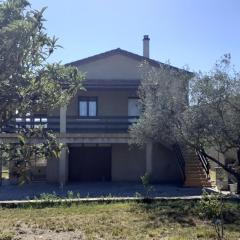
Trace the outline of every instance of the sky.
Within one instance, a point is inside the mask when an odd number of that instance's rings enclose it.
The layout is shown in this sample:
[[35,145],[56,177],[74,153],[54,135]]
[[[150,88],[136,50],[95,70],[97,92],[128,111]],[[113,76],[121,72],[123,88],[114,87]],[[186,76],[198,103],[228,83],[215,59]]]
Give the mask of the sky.
[[49,35],[59,37],[58,43],[64,48],[57,50],[51,60],[66,63],[87,57],[120,47],[125,50],[142,55],[142,43],[143,35],[149,35],[150,39],[150,57],[161,62],[169,62],[173,65],[181,68],[187,65],[190,70],[196,71],[200,70],[205,71],[209,71],[216,61],[226,53],[230,53],[232,57],[232,61],[236,68],[240,70],[240,0],[30,0],[33,9],[40,9],[45,6],[48,7],[44,14],[46,21],[45,26]]

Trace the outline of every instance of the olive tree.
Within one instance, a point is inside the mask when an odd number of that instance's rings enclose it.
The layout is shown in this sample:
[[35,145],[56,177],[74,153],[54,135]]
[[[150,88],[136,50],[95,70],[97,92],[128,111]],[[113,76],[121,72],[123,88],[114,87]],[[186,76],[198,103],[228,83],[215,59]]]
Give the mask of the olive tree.
[[[219,60],[210,72],[206,73],[199,72],[192,74],[188,72],[172,70],[167,67],[162,67],[155,69],[143,67],[143,79],[139,89],[139,93],[140,103],[142,107],[142,113],[137,123],[130,128],[131,142],[142,146],[148,140],[156,141],[170,145],[177,142],[188,145],[193,149],[201,152],[206,157],[220,166],[233,176],[240,186],[240,107],[240,74],[231,63],[231,59],[230,55],[226,55]],[[230,166],[222,162],[217,159],[206,150],[211,148],[224,155],[229,151],[235,151],[237,157],[234,164]],[[184,91],[188,96],[188,103],[182,93],[178,98],[176,92],[172,91],[174,85],[173,81],[180,81],[183,87],[178,89],[178,91]]]
[[142,79],[138,91],[139,103],[141,110],[141,114],[137,122],[131,126],[130,131],[131,140],[130,141],[131,144],[136,144],[139,146],[143,146],[148,141],[160,142],[170,146],[178,141],[176,133],[176,124],[178,120],[179,113],[185,110],[188,105],[188,79],[193,75],[190,72],[177,69],[167,64],[161,64],[157,67],[151,67],[149,63],[146,61],[140,65],[140,71],[142,75]]

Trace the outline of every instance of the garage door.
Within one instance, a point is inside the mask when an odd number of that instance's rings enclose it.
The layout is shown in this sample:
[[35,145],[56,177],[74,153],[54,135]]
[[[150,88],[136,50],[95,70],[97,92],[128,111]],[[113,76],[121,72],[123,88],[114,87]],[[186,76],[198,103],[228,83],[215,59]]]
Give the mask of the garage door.
[[69,149],[69,181],[111,181],[111,147],[73,147]]

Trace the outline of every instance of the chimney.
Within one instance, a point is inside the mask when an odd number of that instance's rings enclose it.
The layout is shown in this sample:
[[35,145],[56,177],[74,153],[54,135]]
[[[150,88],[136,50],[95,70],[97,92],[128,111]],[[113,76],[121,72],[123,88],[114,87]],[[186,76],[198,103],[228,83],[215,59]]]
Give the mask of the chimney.
[[149,45],[150,39],[148,35],[144,35],[143,40],[143,56],[147,58],[149,58]]

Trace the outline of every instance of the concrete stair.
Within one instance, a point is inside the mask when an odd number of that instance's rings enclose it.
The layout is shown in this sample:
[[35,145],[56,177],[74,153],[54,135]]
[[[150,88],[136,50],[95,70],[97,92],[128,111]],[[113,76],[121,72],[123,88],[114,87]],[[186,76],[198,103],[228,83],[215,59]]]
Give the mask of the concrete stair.
[[185,163],[185,175],[186,177],[184,185],[187,187],[212,187],[212,185],[210,179],[206,174],[203,168],[201,163],[198,158],[198,157],[195,152],[189,149],[185,148],[181,148],[183,157],[184,157]]

